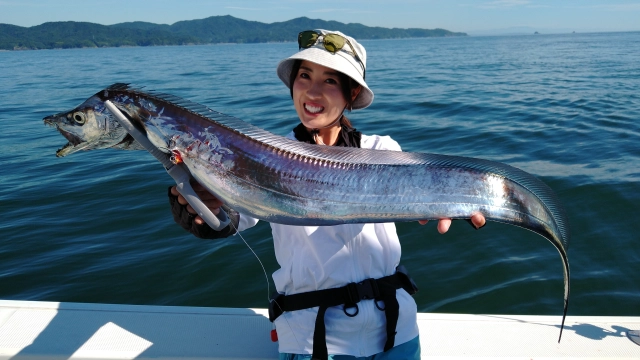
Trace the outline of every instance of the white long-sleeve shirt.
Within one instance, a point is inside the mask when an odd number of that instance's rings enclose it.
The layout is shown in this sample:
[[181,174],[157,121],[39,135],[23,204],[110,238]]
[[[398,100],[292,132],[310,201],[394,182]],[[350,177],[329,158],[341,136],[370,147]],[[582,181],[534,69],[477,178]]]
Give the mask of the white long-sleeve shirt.
[[[278,292],[286,295],[344,286],[349,283],[371,278],[375,279],[394,274],[401,258],[401,248],[394,223],[358,224],[348,224],[332,226],[294,226],[271,223],[276,259],[281,267],[272,275]],[[384,312],[377,309],[372,299],[358,302],[359,314],[353,317],[346,316],[341,306],[330,307],[325,314],[327,353],[357,356],[370,356],[383,351],[386,335],[386,321]],[[307,309],[283,313],[275,322],[278,337],[280,353],[312,354],[314,329],[318,307]],[[395,346],[404,343],[418,336],[416,303],[405,290],[397,289],[397,298],[400,307]],[[362,135],[361,148],[401,151],[400,146],[388,136]],[[239,231],[257,224],[256,219],[240,215]],[[294,139],[293,131],[287,137]]]

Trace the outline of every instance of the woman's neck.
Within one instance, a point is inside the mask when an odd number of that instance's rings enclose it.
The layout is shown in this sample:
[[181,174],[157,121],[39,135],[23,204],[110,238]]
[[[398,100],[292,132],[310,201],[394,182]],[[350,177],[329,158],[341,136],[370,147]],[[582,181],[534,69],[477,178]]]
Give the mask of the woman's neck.
[[313,129],[307,128],[307,129],[314,139],[317,145],[322,145],[333,146],[337,141],[341,128],[341,122],[343,115],[341,114],[336,120],[322,128],[317,128]]
[[339,122],[334,125],[330,127],[319,129],[308,129],[312,135],[316,144],[321,145],[333,146],[337,143],[338,137],[341,130],[341,126]]

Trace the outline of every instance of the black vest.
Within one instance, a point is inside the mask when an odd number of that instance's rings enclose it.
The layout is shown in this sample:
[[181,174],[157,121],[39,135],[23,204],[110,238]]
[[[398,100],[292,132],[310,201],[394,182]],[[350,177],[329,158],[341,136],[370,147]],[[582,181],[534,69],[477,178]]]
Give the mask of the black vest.
[[[343,124],[341,124],[341,130],[338,137],[337,142],[334,146],[345,147],[354,147],[361,148],[361,138],[362,134],[354,128],[346,126]],[[308,132],[306,128],[302,123],[297,126],[293,130],[295,137],[298,141],[307,143],[312,144],[316,144],[316,143],[312,135]]]

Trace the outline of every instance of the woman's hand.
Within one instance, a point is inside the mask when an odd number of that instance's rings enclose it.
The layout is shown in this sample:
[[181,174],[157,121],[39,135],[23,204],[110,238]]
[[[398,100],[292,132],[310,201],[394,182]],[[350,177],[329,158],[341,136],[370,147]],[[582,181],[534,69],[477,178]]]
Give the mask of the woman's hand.
[[[195,192],[204,204],[211,210],[213,214],[217,215],[219,212],[223,202],[218,199],[205,188],[198,183],[193,180],[190,184]],[[188,203],[184,197],[181,194],[180,195],[175,185],[170,190],[172,195],[178,197],[178,203],[182,205],[186,205],[187,210],[190,214],[197,215],[197,213]],[[206,222],[199,216],[195,216],[194,221],[196,224],[201,225]]]
[[[482,213],[479,212],[472,215],[470,219],[473,226],[477,229],[481,228],[486,224],[486,220]],[[437,228],[439,233],[443,234],[448,231],[451,224],[452,219],[440,219]],[[419,223],[424,226],[429,220],[420,220]]]

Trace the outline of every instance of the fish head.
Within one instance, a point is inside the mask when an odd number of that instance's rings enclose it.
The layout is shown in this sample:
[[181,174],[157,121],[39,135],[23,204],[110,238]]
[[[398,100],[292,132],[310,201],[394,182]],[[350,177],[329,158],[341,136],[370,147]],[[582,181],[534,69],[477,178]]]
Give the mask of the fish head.
[[61,157],[83,150],[101,149],[114,147],[119,143],[127,136],[127,132],[122,128],[114,117],[106,108],[104,102],[100,97],[96,95],[90,98],[72,110],[48,116],[43,119],[45,124],[56,128],[69,142],[56,152],[56,156]]

